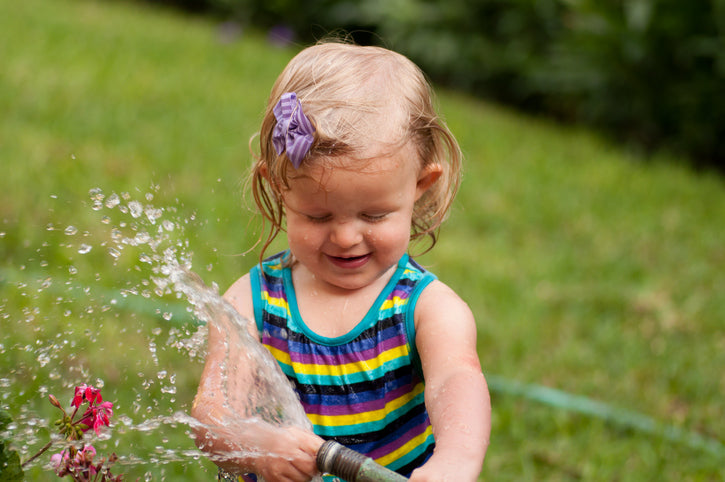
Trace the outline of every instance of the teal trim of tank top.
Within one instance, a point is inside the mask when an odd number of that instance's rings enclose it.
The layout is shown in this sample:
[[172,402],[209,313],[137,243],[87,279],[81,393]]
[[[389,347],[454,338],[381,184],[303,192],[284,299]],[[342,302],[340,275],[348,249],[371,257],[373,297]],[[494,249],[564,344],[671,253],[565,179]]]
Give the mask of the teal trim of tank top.
[[[307,327],[302,318],[299,311],[296,294],[292,280],[291,269],[287,267],[282,269],[282,275],[289,308],[291,315],[295,321],[301,327],[304,334],[317,343],[329,346],[347,343],[356,337],[364,330],[374,325],[377,321],[377,313],[383,301],[387,298],[399,281],[408,265],[410,258],[408,254],[404,254],[397,264],[396,270],[363,319],[348,333],[339,337],[329,338],[317,334]],[[411,352],[411,359],[419,374],[423,380],[423,372],[415,341],[415,322],[414,313],[417,302],[424,288],[438,278],[432,273],[424,269],[422,278],[417,282],[414,290],[410,293],[406,309],[406,330]],[[259,264],[254,266],[250,272],[255,322],[259,333],[263,331],[263,303],[259,294],[261,290],[261,268]],[[289,250],[282,253],[282,259],[289,257]]]

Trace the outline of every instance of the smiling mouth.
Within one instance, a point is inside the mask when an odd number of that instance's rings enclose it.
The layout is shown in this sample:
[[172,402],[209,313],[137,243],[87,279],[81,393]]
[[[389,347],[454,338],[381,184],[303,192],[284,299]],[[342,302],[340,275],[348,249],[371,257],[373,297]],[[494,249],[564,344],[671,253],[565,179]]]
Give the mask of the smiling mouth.
[[328,257],[332,263],[339,267],[351,269],[352,268],[357,268],[363,265],[367,262],[370,257],[370,254],[364,254],[366,255],[347,257],[340,257],[328,255]]

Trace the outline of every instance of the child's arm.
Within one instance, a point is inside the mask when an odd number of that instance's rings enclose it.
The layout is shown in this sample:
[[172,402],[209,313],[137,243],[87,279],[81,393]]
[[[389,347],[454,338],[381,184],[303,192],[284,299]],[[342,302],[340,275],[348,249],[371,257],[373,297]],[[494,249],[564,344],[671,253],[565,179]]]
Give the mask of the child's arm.
[[433,455],[426,464],[412,473],[411,481],[475,481],[479,476],[488,445],[491,425],[491,407],[487,385],[481,370],[476,348],[476,324],[470,309],[453,291],[441,282],[435,281],[423,291],[416,307],[416,346],[419,351],[426,383],[425,398],[436,441],[436,447]]
[[[298,428],[279,428],[255,418],[246,418],[244,403],[246,392],[252,384],[252,376],[244,353],[234,354],[237,343],[229,338],[234,332],[229,320],[215,320],[215,324],[209,324],[207,356],[199,387],[191,413],[200,423],[194,428],[197,446],[211,456],[215,463],[231,473],[256,473],[268,481],[306,481],[317,473],[315,456],[323,440],[312,433]],[[245,308],[251,309],[251,291],[247,275],[232,286],[224,296],[243,315],[247,315]],[[249,330],[257,338],[253,325]],[[235,396],[224,396],[225,390]],[[228,379],[223,379],[225,373]]]

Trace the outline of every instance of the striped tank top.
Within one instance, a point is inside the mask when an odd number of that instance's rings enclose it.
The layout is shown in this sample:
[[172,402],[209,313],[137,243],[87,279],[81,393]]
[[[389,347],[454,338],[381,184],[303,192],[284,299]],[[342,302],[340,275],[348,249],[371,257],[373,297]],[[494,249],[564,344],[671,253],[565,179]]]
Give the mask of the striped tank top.
[[362,321],[348,334],[334,338],[323,337],[311,331],[304,323],[299,312],[290,270],[283,262],[289,254],[287,250],[266,260],[251,271],[251,279],[255,318],[263,345],[269,350],[292,383],[313,426],[314,432],[324,439],[332,439],[405,476],[424,463],[432,454],[435,444],[431,426],[424,402],[424,386],[420,361],[415,346],[414,311],[419,294],[436,277],[405,255],[399,261],[396,271]]

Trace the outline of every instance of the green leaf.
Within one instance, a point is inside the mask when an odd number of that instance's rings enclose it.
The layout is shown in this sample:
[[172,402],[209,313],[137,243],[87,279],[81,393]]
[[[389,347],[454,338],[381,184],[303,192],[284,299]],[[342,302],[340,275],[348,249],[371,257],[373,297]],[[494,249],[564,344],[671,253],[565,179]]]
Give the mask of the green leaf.
[[[0,480],[4,482],[11,482],[24,480],[24,476],[19,456],[16,451],[10,449],[5,439],[0,439]],[[0,409],[0,434],[12,420],[6,411]]]

